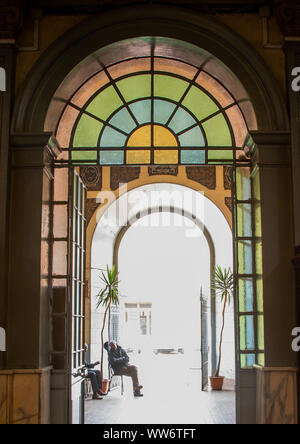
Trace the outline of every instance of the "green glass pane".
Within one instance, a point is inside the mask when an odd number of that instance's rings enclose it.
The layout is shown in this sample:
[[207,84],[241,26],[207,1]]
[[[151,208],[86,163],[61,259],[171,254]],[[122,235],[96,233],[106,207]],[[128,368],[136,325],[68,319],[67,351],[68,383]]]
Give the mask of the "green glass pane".
[[78,192],[78,183],[79,179],[77,174],[74,174],[74,205],[77,206]]
[[184,164],[205,164],[205,151],[203,150],[185,150],[181,152],[181,163]]
[[146,98],[151,96],[151,77],[148,73],[144,75],[137,75],[127,78],[121,80],[117,82],[117,86],[119,90],[124,97],[125,101],[129,102],[137,99]]
[[239,241],[238,244],[238,273],[241,274],[252,274],[253,272],[252,255],[252,245],[251,241]]
[[148,100],[141,100],[133,103],[129,105],[130,108],[138,122],[140,124],[150,123],[151,121],[151,100],[147,99]]
[[258,365],[262,366],[263,368],[265,365],[265,354],[261,353],[257,355],[257,361]]
[[109,123],[117,128],[121,129],[122,130],[127,133],[131,133],[136,127],[136,125],[133,119],[127,109],[128,108],[123,108],[115,115],[109,120]]
[[189,83],[183,80],[175,78],[170,76],[164,75],[154,75],[154,95],[157,97],[162,97],[170,99],[175,101],[179,101],[188,87]]
[[122,105],[122,102],[114,87],[110,86],[100,93],[91,103],[87,108],[88,112],[102,119],[103,120],[107,120],[110,115],[117,109]]
[[208,95],[198,88],[194,86],[192,87],[186,96],[182,103],[188,110],[192,112],[193,115],[200,121],[206,118],[219,111],[218,107],[212,100]]
[[253,197],[259,201],[260,201],[260,181],[259,168],[256,168],[252,175],[253,185]]
[[231,150],[208,150],[208,160],[228,160],[232,161],[233,159],[233,151]]
[[203,127],[205,131],[208,143],[208,146],[213,146],[217,147],[219,146],[230,147],[233,145],[231,135],[226,121],[223,115],[220,114],[203,123]]
[[187,147],[204,147],[205,143],[203,135],[201,130],[200,127],[195,127],[188,131],[187,131],[178,137],[179,138],[180,146]]
[[251,205],[249,204],[238,204],[237,207],[237,227],[238,237],[251,237],[252,235],[252,230],[251,209]]
[[188,112],[182,108],[179,108],[174,115],[169,125],[169,126],[176,134],[196,124],[197,123],[195,119]]
[[119,132],[108,126],[107,125],[101,136],[100,143],[100,147],[123,147],[126,145],[127,137],[123,134]]
[[253,310],[253,280],[251,279],[239,279],[239,311],[242,312],[252,312]]
[[176,106],[175,104],[164,100],[154,100],[154,122],[160,124],[166,124]]
[[257,323],[258,333],[258,346],[259,350],[264,350],[264,316],[262,315],[258,315]]
[[263,312],[263,283],[262,278],[258,278],[256,282],[257,294],[257,309],[259,312]]
[[256,241],[255,247],[256,253],[255,251],[256,259],[256,273],[258,274],[262,274],[262,267],[263,269],[262,262],[262,242],[260,241]]
[[97,147],[99,135],[102,128],[103,128],[103,124],[89,116],[83,114],[77,126],[73,142],[73,147]]
[[72,155],[71,157],[73,161],[82,161],[97,160],[97,151],[72,151]]
[[254,205],[255,223],[255,235],[256,237],[260,237],[262,236],[261,219],[261,207],[260,203]]
[[219,161],[215,160],[209,160],[208,163],[210,165],[228,165],[228,166],[232,165],[233,162],[228,160]]
[[101,151],[100,154],[100,165],[120,165],[124,164],[124,152],[122,151]]
[[240,349],[244,351],[249,350],[254,350],[255,348],[254,331],[254,316],[250,315],[248,316],[240,316]]
[[241,354],[241,359],[240,357],[241,363],[241,368],[244,369],[252,368],[255,363],[255,354]]
[[237,168],[236,171],[236,179],[237,199],[240,200],[247,200],[251,199],[251,187],[250,174],[250,170],[247,166],[242,168]]

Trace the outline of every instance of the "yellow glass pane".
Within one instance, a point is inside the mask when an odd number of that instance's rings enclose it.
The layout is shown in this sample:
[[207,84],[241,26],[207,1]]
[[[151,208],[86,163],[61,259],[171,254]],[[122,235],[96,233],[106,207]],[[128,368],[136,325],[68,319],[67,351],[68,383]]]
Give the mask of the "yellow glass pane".
[[127,151],[127,163],[130,164],[149,164],[150,162],[151,157],[150,150],[136,150],[138,151],[133,150],[131,151]]
[[[134,132],[130,137],[127,143],[128,147],[151,147],[151,125],[146,125],[141,127]],[[178,145],[177,141],[174,135],[166,128],[158,125],[154,125],[154,146],[161,147],[177,147]]]
[[151,145],[151,125],[147,125],[140,128],[133,133],[130,137],[127,143],[128,148],[129,147],[150,147]]
[[174,135],[167,129],[161,126],[156,125],[155,127],[154,125],[154,146],[161,147],[165,147],[163,146],[169,147],[178,146],[177,141]]
[[154,160],[155,164],[178,164],[178,151],[176,150],[156,150],[154,154]]

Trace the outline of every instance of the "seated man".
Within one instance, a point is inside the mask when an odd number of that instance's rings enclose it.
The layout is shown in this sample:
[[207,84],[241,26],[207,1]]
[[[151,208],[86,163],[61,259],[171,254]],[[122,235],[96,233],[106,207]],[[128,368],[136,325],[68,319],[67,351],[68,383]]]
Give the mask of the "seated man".
[[122,376],[130,376],[132,379],[134,395],[136,397],[141,397],[144,395],[140,391],[143,387],[139,385],[138,376],[138,372],[137,367],[129,364],[129,358],[125,350],[114,341],[109,342],[111,343],[105,342],[104,346],[108,353],[108,359],[109,363],[113,370],[115,375]]
[[[101,379],[101,374],[99,370],[95,370],[94,368],[95,366],[100,364],[100,362],[98,361],[94,363],[89,363],[85,360],[84,364],[88,371],[88,375],[87,376],[91,381],[93,393],[93,399],[100,400],[104,399],[100,396],[106,395],[101,391],[102,384]],[[86,353],[88,349],[88,345],[86,343],[84,348],[85,352]]]

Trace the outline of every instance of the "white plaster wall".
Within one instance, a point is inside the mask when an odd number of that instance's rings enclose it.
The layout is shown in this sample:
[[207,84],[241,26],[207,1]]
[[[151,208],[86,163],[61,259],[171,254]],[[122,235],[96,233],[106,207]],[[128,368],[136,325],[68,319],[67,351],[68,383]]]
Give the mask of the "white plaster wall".
[[[149,193],[155,191],[189,193],[194,199],[183,199],[187,211],[196,215],[209,231],[215,244],[216,256],[216,264],[233,269],[232,235],[229,225],[218,208],[201,194],[182,186],[169,184],[155,184],[141,187],[126,194],[112,204],[98,224],[93,238],[91,264],[92,268],[91,275],[91,361],[100,360],[100,337],[103,315],[100,310],[96,310],[96,296],[101,286],[100,275],[101,271],[96,269],[105,269],[107,264],[112,267],[114,242],[120,229],[130,217],[134,216],[137,212],[149,207]],[[222,352],[223,356],[221,374],[226,377],[234,379],[235,375],[235,368],[234,319],[233,300],[231,306],[227,309]],[[217,302],[217,339],[218,339],[221,326],[221,318],[222,306],[218,297]],[[210,295],[209,285],[210,285],[208,273],[200,279],[204,294]],[[170,204],[166,193],[160,204],[165,205]],[[193,236],[196,227],[189,226],[189,236]],[[149,297],[140,296],[138,302],[144,300],[148,302]],[[120,287],[125,295],[126,287]],[[209,264],[209,256],[206,260]],[[196,288],[197,294],[200,288]],[[174,198],[171,204],[174,205]],[[126,279],[126,276],[121,279]],[[175,199],[176,206],[176,194]]]

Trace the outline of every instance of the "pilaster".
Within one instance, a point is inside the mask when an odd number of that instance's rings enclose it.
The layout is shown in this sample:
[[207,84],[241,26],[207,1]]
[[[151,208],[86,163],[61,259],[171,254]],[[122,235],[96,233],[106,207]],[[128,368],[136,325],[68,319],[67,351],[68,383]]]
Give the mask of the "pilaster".
[[[7,250],[8,246],[7,242],[8,236],[8,192],[9,170],[10,159],[9,152],[9,137],[10,119],[12,108],[15,74],[16,47],[15,42],[15,37],[22,23],[22,1],[10,0],[2,0],[0,7],[0,63],[1,73],[6,79],[2,79],[1,86],[4,84],[4,91],[0,91],[0,188],[1,192],[0,207],[0,327],[6,329],[7,325],[7,258],[8,254]],[[0,351],[0,369],[5,367],[5,354]]]
[[51,139],[51,133],[14,135],[11,138],[12,164],[10,187],[10,214],[8,292],[7,352],[7,368],[16,369],[37,369],[49,365],[50,359],[50,301],[49,259],[51,252],[50,228],[51,206],[51,189],[53,177],[51,170],[52,161],[59,151]]

